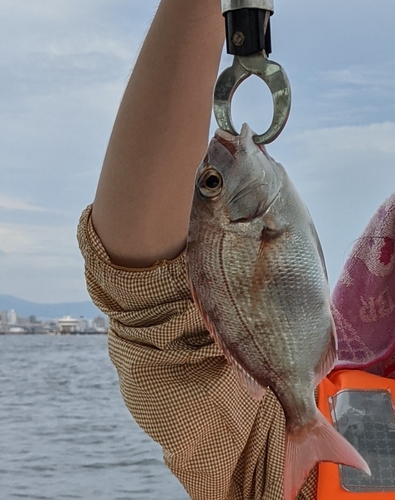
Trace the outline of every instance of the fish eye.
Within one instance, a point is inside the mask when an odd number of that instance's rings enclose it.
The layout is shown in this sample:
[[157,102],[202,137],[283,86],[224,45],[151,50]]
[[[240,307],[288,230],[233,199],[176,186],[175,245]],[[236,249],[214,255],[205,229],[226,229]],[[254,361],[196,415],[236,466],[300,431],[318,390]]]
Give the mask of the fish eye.
[[217,196],[221,193],[223,186],[223,181],[222,177],[217,170],[212,168],[205,171],[200,178],[198,182],[198,187],[202,195],[207,198],[213,198]]

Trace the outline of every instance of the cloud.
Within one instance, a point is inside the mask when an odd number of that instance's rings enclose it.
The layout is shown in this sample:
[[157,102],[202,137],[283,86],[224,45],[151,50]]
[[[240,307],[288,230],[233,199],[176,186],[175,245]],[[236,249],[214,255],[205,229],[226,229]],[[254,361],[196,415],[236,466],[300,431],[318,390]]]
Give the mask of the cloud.
[[[359,160],[364,160],[360,157],[365,155],[371,151],[374,155],[381,154],[388,155],[395,159],[395,122],[385,122],[383,123],[375,123],[367,125],[334,127],[329,127],[313,130],[305,130],[299,133],[295,133],[289,142],[297,143],[303,145],[303,152],[309,156],[325,156],[328,152],[332,157],[334,154],[341,155],[350,152],[357,156]],[[331,163],[330,168],[341,169],[344,162]],[[322,166],[317,166],[313,168],[322,170]],[[361,163],[365,164],[366,160]]]
[[373,89],[381,92],[386,89],[390,89],[393,90],[395,86],[395,63],[391,60],[378,64],[355,65],[348,68],[324,71],[320,72],[317,79],[333,83],[340,85],[357,86],[363,88]]
[[[0,64],[0,148],[2,152],[1,178],[3,194],[16,199],[3,201],[1,207],[8,210],[12,208],[38,214],[40,207],[58,212],[64,207],[75,216],[92,198],[115,115],[146,26],[138,23],[146,8],[134,4],[127,7],[130,12],[128,17],[120,18],[119,11],[123,6],[104,0],[73,1],[39,0],[27,3],[23,0],[1,2],[0,44],[4,49]],[[77,178],[83,172],[92,172],[82,183]],[[29,199],[28,205],[16,202]]]
[[327,261],[331,284],[334,285],[354,241],[358,238],[371,217],[382,203],[395,189],[395,178],[394,174],[395,162],[395,122],[385,122],[356,126],[326,127],[291,132],[285,135],[275,144],[269,146],[269,152],[284,165],[311,213],[321,238]]
[[67,38],[60,41],[58,40],[54,40],[50,41],[43,47],[48,56],[55,57],[74,57],[78,55],[101,55],[115,57],[119,59],[127,60],[130,64],[131,52],[124,40],[123,43],[110,37],[98,37],[96,34],[92,36],[88,36],[84,34],[81,34],[77,37]]
[[304,85],[309,90],[310,94],[304,98],[304,106],[313,108],[320,117],[321,124],[330,123],[334,125],[367,123],[388,120],[393,120],[395,109],[394,93],[395,85],[395,65],[392,56],[378,62],[373,61],[368,64],[355,64],[340,68],[332,68],[316,72]]
[[331,127],[308,129],[290,134],[274,147],[274,155],[278,157],[290,171],[303,192],[316,197],[313,205],[320,207],[327,196],[332,197],[334,192],[339,193],[335,204],[332,199],[330,210],[338,212],[342,210],[350,212],[360,204],[371,214],[384,199],[388,195],[395,189],[395,177],[393,173],[395,164],[395,122],[385,122],[366,125]]
[[[95,54],[105,55],[122,59],[126,58],[130,61],[130,53],[138,49],[143,32],[138,24],[137,16],[132,15],[134,8],[130,9],[130,16],[120,22],[119,15],[120,6],[106,0],[85,0],[84,2],[71,0],[36,0],[30,3],[23,0],[3,0],[1,6],[1,20],[0,45],[7,45],[8,50],[4,54],[2,61],[12,61],[15,56],[22,57],[26,55],[41,54],[58,57]],[[13,44],[9,43],[9,38],[13,38]],[[140,13],[146,9],[139,8]]]
[[360,119],[374,121],[379,117],[383,119],[392,119],[395,111],[394,97],[395,81],[395,64],[392,59],[375,64],[355,65],[347,68],[330,70],[319,73],[316,79],[322,86],[322,99],[339,111],[343,111],[344,115],[348,114],[350,120]]
[[[2,292],[46,301],[56,295],[60,301],[86,297],[82,263],[75,241],[75,228],[80,211],[92,200],[115,115],[137,53],[159,0],[116,2],[109,0],[2,0],[0,10],[0,45],[3,49],[0,64],[0,147],[2,153],[0,211],[0,271]],[[326,7],[312,0],[284,0],[278,4],[273,21],[273,58],[283,64],[290,77],[294,96],[291,118],[284,132],[268,149],[289,171],[312,212],[325,244],[332,276],[337,275],[346,250],[387,192],[392,189],[394,157],[392,141],[394,108],[393,89],[395,66],[392,62],[394,3],[382,4],[372,18],[369,0],[347,3],[337,0]],[[272,116],[271,98],[259,79],[249,79],[235,96],[233,111],[237,128],[246,120],[258,133],[268,126]],[[222,68],[232,63],[228,55],[222,62]]]
[[0,266],[1,284],[0,293],[11,294],[23,298],[40,302],[50,302],[88,300],[84,279],[83,261],[78,248],[75,235],[76,231],[76,226],[50,226],[27,224],[10,224],[0,223]]
[[50,0],[36,0],[33,2],[26,2],[23,0],[2,0],[1,10],[3,18],[8,19],[22,18],[37,20],[41,19],[46,21],[48,20],[53,21],[67,18],[73,10],[73,1],[66,1],[62,2]]
[[14,211],[37,212],[51,212],[53,211],[43,207],[37,206],[26,201],[18,198],[8,197],[4,195],[0,194],[0,210]]
[[58,263],[65,264],[64,259],[67,255],[73,255],[73,259],[78,255],[75,237],[76,230],[75,226],[49,226],[29,224],[14,224],[0,223],[0,249],[6,253],[21,257],[25,256],[44,256],[45,258],[42,262],[42,266],[47,267],[52,267],[52,262],[58,258]]

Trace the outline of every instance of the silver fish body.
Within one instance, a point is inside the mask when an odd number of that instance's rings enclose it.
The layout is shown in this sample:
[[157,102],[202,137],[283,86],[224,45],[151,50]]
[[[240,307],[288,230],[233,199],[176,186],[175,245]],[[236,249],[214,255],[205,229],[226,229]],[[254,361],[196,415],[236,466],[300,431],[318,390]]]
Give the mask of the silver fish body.
[[[240,136],[235,137],[223,132],[217,132],[209,147],[207,155],[198,170],[191,212],[187,249],[187,265],[192,294],[208,329],[220,346],[242,383],[253,397],[259,399],[267,386],[271,388],[282,405],[286,418],[287,445],[285,465],[285,499],[293,498],[311,468],[320,460],[340,461],[369,470],[365,462],[351,446],[344,443],[340,435],[327,428],[328,424],[317,408],[314,396],[315,387],[331,369],[336,359],[336,334],[330,310],[330,295],[324,260],[319,240],[309,213],[283,167],[270,158],[265,149],[254,144],[252,130],[245,124]],[[321,441],[334,441],[340,452],[334,454],[320,442],[321,449],[312,454],[309,435],[323,433]],[[302,471],[294,472],[296,460],[305,460]],[[310,456],[306,458],[308,447]]]

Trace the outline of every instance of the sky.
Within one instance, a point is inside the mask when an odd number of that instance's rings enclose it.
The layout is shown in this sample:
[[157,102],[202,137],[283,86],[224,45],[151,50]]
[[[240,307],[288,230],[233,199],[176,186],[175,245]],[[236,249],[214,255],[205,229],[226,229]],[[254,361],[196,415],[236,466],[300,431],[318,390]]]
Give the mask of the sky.
[[[106,147],[120,100],[140,47],[159,0],[2,0],[0,6],[0,208],[0,292],[39,302],[87,301],[82,261],[75,237],[79,214],[93,199]],[[291,116],[284,132],[268,149],[269,153],[284,165],[309,209],[319,233],[326,258],[331,287],[334,286],[353,244],[377,208],[395,189],[395,33],[393,26],[395,3],[390,0],[354,0],[323,2],[315,0],[276,0],[272,21],[273,43],[272,58],[284,67],[291,81],[293,100]],[[259,133],[271,122],[272,107],[269,92],[259,80],[250,78],[237,92],[233,104],[233,118],[238,127],[246,121]],[[231,64],[231,58],[224,53],[222,69]]]

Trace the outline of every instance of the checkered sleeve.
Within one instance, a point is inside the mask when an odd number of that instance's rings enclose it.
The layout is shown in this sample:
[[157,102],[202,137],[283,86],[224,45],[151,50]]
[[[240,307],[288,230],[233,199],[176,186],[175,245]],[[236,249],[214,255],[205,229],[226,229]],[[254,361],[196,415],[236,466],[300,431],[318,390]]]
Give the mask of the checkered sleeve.
[[[282,409],[272,392],[268,390],[261,403],[254,402],[239,384],[220,351],[205,329],[199,314],[193,303],[186,278],[184,253],[172,261],[158,262],[148,269],[129,269],[112,264],[92,225],[90,206],[82,214],[78,229],[78,240],[85,263],[85,272],[87,287],[93,302],[110,318],[109,341],[109,353],[119,375],[121,393],[127,407],[141,428],[163,447],[164,461],[181,482],[193,500],[283,500],[282,488],[284,461],[285,423]],[[315,500],[316,471],[313,471],[297,500]]]

